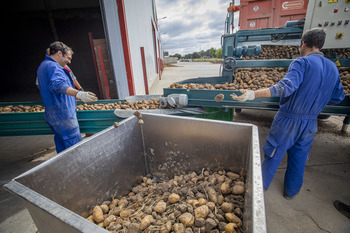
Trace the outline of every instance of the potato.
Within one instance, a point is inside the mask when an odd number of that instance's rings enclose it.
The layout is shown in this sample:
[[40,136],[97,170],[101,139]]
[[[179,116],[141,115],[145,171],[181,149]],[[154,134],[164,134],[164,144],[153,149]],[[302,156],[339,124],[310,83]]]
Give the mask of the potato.
[[228,233],[236,233],[237,225],[238,224],[232,223],[228,223],[225,227],[225,232]]
[[199,206],[206,205],[206,200],[203,198],[199,198],[198,201]]
[[155,205],[154,210],[155,211],[158,213],[163,213],[165,210],[167,205],[166,204],[163,200],[161,200]]
[[148,215],[144,217],[141,221],[139,229],[140,228],[142,230],[143,230],[150,226],[150,225],[154,220],[154,219],[152,215]]
[[220,102],[224,99],[224,95],[222,94],[218,94],[214,99],[215,102]]
[[134,117],[135,116],[139,119],[143,118],[142,117],[142,113],[139,111],[135,111],[134,113]]
[[215,207],[215,203],[211,202],[208,202],[207,204],[208,208],[212,211],[214,211]]
[[228,172],[227,175],[231,180],[235,180],[240,178],[241,177],[237,174],[232,172]]
[[95,206],[93,209],[93,219],[96,223],[100,223],[104,221],[103,211],[102,210],[100,206]]
[[232,188],[232,193],[236,195],[240,195],[244,193],[244,187],[240,185],[234,185]]
[[231,191],[229,184],[228,184],[225,182],[221,184],[221,189],[220,187],[221,193],[224,195],[226,195],[232,192]]
[[93,215],[91,215],[86,219],[93,223],[95,223],[93,219]]
[[242,212],[240,208],[236,208],[234,211],[234,214],[237,216],[241,217],[242,216]]
[[172,225],[171,221],[169,221],[164,225],[162,225],[160,229],[160,233],[169,233],[171,231]]
[[236,185],[240,185],[244,187],[245,185],[246,184],[242,181],[235,181],[234,185],[235,184]]
[[170,204],[173,204],[179,201],[180,197],[178,194],[174,193],[173,192],[170,196],[169,194],[168,201]]
[[108,227],[109,226],[111,222],[115,222],[116,220],[116,216],[112,215],[109,216],[105,219],[103,223],[104,227]]
[[195,218],[204,218],[204,219],[208,216],[209,212],[209,209],[207,205],[203,205],[195,209]]
[[101,222],[97,224],[99,227],[104,227],[103,222]]
[[121,210],[120,215],[120,217],[124,218],[128,218],[132,213],[132,210],[130,209],[123,209],[125,210]]
[[206,190],[206,191],[208,195],[209,200],[216,204],[218,202],[217,195],[216,191],[212,188],[210,187],[209,186]]
[[175,223],[173,228],[174,232],[175,233],[185,233],[185,228],[183,224],[181,223]]
[[223,195],[219,195],[217,199],[218,199],[218,202],[217,203],[219,206],[223,204],[224,200],[224,199]]
[[226,213],[232,212],[234,209],[234,207],[232,203],[225,202],[221,205],[221,209]]
[[227,221],[231,223],[235,223],[240,227],[242,226],[242,222],[241,219],[234,214],[232,213],[225,213],[225,217],[227,220]]
[[103,204],[99,207],[102,209],[103,213],[104,214],[108,213],[109,209],[108,205],[104,204]]
[[128,201],[126,198],[123,198],[119,200],[118,203],[118,207],[123,208],[127,206],[129,202]]
[[187,212],[179,216],[179,219],[182,224],[184,224],[184,226],[189,227],[191,227],[194,223],[194,216],[191,214]]
[[195,208],[199,206],[199,201],[195,199],[190,199],[192,200],[188,200],[187,203],[191,205],[192,205],[193,208]]

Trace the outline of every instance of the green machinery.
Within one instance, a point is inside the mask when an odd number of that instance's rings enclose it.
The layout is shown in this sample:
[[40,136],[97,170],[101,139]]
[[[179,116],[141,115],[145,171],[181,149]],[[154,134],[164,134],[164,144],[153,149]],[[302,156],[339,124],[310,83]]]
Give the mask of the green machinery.
[[[268,28],[253,30],[242,30],[232,34],[222,36],[223,43],[223,65],[222,76],[202,78],[190,79],[178,83],[218,84],[231,83],[234,79],[234,73],[235,69],[245,67],[288,67],[293,60],[289,59],[259,60],[242,60],[242,56],[247,55],[252,56],[260,54],[260,44],[291,45],[300,45],[300,41],[303,31],[303,21],[299,21],[289,24],[284,27],[276,28]],[[203,90],[194,89],[188,90],[184,89],[164,88],[164,97],[173,94],[188,94],[188,106],[199,106],[217,108],[232,114],[233,109],[244,109],[267,110],[277,111],[279,108],[279,97],[259,98],[252,101],[242,102],[233,101],[230,97],[230,93],[239,93],[238,91],[226,90]],[[345,116],[342,131],[346,131],[350,122],[350,104],[349,95],[346,95],[345,99],[340,103],[336,105],[327,105],[321,114],[330,115],[334,115]],[[341,67],[350,67],[350,58],[346,58],[340,59],[335,57],[330,59]],[[224,94],[224,100],[218,103],[214,101],[215,96],[219,94]]]
[[[0,136],[12,136],[35,135],[39,135],[52,134],[52,131],[49,126],[45,121],[43,112],[22,112],[20,113],[0,113]],[[113,125],[114,122],[118,122],[124,119],[119,118],[114,114],[114,110],[91,110],[87,111],[77,111],[77,116],[80,129],[82,133],[95,133],[105,129]],[[42,102],[2,102],[0,106],[17,105],[24,105],[33,106],[38,104],[42,106]],[[126,101],[124,100],[100,100],[96,103],[102,103],[102,104],[118,102],[119,101]]]

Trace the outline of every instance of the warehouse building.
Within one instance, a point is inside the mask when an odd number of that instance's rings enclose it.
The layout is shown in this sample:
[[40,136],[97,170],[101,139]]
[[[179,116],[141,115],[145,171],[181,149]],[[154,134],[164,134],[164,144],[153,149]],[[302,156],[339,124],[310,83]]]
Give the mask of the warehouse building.
[[2,82],[0,96],[2,102],[35,101],[41,101],[40,94],[35,84],[37,68],[44,59],[46,48],[54,41],[59,40],[72,47],[74,54],[70,67],[84,89],[96,93],[100,99],[122,99],[127,96],[138,94],[148,94],[152,84],[161,77],[163,55],[157,18],[155,0],[118,0],[114,1],[108,0],[88,0],[80,1],[58,0],[43,0],[35,1],[15,0],[7,2],[5,8],[8,12],[3,20],[6,34],[3,48],[6,55],[3,59],[5,69],[2,75]]

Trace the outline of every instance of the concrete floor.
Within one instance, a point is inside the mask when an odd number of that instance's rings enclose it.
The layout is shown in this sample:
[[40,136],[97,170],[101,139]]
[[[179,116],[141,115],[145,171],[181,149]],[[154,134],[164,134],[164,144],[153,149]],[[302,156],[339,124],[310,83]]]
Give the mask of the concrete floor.
[[[332,116],[329,120],[319,121],[319,131],[316,135],[305,170],[304,184],[299,194],[293,199],[289,201],[282,197],[284,172],[286,168],[286,155],[282,162],[269,189],[265,194],[266,219],[268,233],[292,233],[305,232],[312,233],[317,232],[350,233],[350,220],[338,212],[333,205],[333,201],[338,199],[350,205],[350,134],[340,134],[343,117]],[[0,137],[0,185],[2,186],[18,175],[39,164],[46,159],[55,155],[52,135],[46,136]],[[38,232],[32,220],[22,201],[1,188],[0,193],[0,232],[25,232],[29,233]],[[162,94],[163,87],[168,87],[171,83],[189,78],[218,76],[220,65],[208,63],[178,63],[176,67],[166,67],[161,80],[157,81],[151,88],[151,94]],[[235,113],[235,121],[252,123],[258,126],[261,149],[265,141],[275,112],[247,110],[243,110],[240,114]]]

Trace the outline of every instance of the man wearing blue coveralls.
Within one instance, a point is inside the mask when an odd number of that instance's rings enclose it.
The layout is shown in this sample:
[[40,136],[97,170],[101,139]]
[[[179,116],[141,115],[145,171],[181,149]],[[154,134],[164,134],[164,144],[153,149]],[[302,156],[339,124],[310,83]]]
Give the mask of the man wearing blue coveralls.
[[63,43],[57,41],[50,44],[50,55],[46,55],[45,60],[40,65],[37,72],[40,93],[45,109],[45,119],[54,133],[54,138],[57,154],[82,140],[76,114],[76,98],[85,102],[90,102],[97,101],[97,97],[93,93],[89,92],[80,91],[74,88],[73,80],[68,70],[64,69],[64,66],[71,63],[73,53],[72,49]]
[[288,155],[287,167],[284,179],[284,197],[289,200],[298,193],[303,183],[303,176],[306,162],[314,136],[317,131],[317,117],[327,104],[336,104],[342,101],[344,98],[343,88],[340,81],[339,72],[334,63],[323,56],[323,53],[319,51],[323,47],[325,40],[326,33],[321,29],[316,28],[305,32],[301,40],[300,53],[301,57],[294,60],[290,65],[287,73],[284,78],[275,85],[271,87],[255,91],[247,90],[240,90],[243,94],[239,96],[231,94],[233,100],[241,101],[252,100],[258,97],[280,97],[280,107],[271,126],[270,131],[263,149],[265,156],[262,166],[263,186],[265,190],[267,190],[280,163],[286,151]]

